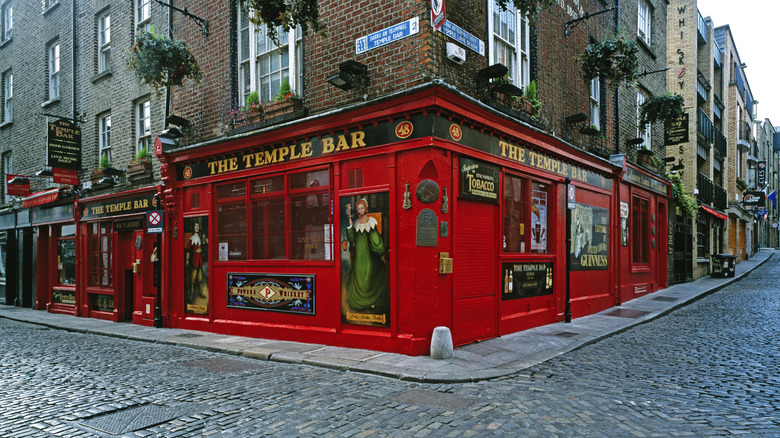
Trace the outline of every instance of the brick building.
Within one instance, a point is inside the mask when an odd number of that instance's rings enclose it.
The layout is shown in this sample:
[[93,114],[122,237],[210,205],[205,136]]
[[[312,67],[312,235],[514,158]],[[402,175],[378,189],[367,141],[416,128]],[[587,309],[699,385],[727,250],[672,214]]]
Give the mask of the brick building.
[[[175,2],[190,15],[172,13],[172,33],[185,41],[204,73],[203,80],[170,88],[170,99],[158,99],[117,62],[133,41],[140,10],[148,5],[156,29],[166,29],[164,9],[158,3],[136,0],[131,11],[126,2],[75,2],[77,84],[72,118],[81,121],[83,159],[79,200],[13,207],[15,215],[47,211],[47,222],[29,225],[37,237],[36,307],[88,317],[417,354],[426,353],[434,326],[450,326],[456,346],[602,310],[668,285],[669,184],[659,163],[647,163],[647,156],[665,157],[663,125],[638,126],[638,106],[644,99],[665,93],[667,3],[662,0],[605,1],[549,0],[534,20],[492,1],[396,1],[383,4],[379,14],[376,2],[318,2],[328,35],[297,29],[280,33],[278,47],[267,37],[267,27],[250,21],[242,2]],[[583,81],[578,57],[588,45],[614,38],[617,33],[637,45],[638,78],[631,88],[599,77]],[[159,166],[149,179],[133,182],[123,172],[139,145],[149,141],[147,126],[151,130]],[[60,264],[61,228],[74,224],[75,284],[59,284],[49,278]],[[103,175],[96,189],[89,170],[108,151],[119,174]],[[111,69],[104,71],[102,36],[106,14],[111,15]],[[161,227],[159,238],[140,223],[148,211],[158,209],[146,222]],[[74,210],[71,219],[51,213],[70,204]],[[110,149],[103,142],[106,117],[111,121]]]

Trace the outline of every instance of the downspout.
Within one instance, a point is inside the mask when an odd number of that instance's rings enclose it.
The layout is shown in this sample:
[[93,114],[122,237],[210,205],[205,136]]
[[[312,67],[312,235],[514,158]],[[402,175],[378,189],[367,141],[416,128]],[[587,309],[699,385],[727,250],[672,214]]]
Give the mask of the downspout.
[[[614,99],[614,122],[615,144],[614,154],[620,154],[620,128],[619,105],[619,91],[620,87],[619,86],[615,88]],[[615,0],[615,14],[614,21],[615,35],[619,30],[619,0]]]
[[[165,109],[164,124],[164,129],[169,128],[168,117],[170,115],[171,95],[171,91],[170,85],[166,87]],[[170,6],[168,9],[168,33],[170,39],[173,40],[173,14],[174,0],[170,0],[169,4]]]
[[77,113],[77,101],[76,97],[77,95],[76,91],[77,81],[76,76],[77,60],[76,53],[78,49],[76,26],[77,19],[76,6],[76,0],[72,1],[72,61],[71,59],[72,67],[71,69],[72,73],[72,117],[75,121],[80,119]]

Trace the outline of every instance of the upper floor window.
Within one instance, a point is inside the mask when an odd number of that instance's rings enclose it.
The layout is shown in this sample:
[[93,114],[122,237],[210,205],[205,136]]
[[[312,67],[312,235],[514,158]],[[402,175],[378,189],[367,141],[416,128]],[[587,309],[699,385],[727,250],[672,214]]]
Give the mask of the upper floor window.
[[104,72],[110,68],[110,45],[111,41],[110,28],[110,15],[108,12],[98,17],[98,36],[97,40],[98,48],[97,46],[98,56],[98,72]]
[[527,18],[517,11],[511,1],[506,4],[506,11],[502,9],[497,0],[491,0],[492,12],[489,18],[492,22],[492,33],[489,50],[493,55],[493,63],[500,63],[508,68],[508,76],[512,83],[520,88],[525,86],[531,81],[530,68],[530,29]]
[[637,92],[637,138],[641,138],[644,139],[644,144],[647,148],[651,148],[651,125],[652,124],[648,123],[643,126],[639,126],[639,121],[641,117],[641,113],[640,108],[647,98],[642,92]]
[[111,151],[111,114],[109,113],[99,117],[99,155],[101,158],[105,155],[110,162],[112,160]]
[[601,117],[601,87],[600,78],[596,77],[591,80],[590,85],[590,124],[597,129],[602,130],[600,121]]
[[281,27],[277,28],[280,46],[276,46],[271,39],[267,37],[267,30],[266,25],[255,25],[248,20],[243,5],[239,5],[238,11],[239,17],[238,24],[239,104],[244,105],[247,95],[253,91],[257,91],[261,102],[266,102],[271,100],[278,94],[280,86],[286,78],[289,82],[291,90],[302,95],[302,32],[299,27],[285,33]]
[[13,33],[13,4],[9,1],[2,5],[1,9],[2,11],[2,16],[0,16],[0,19],[2,19],[2,25],[0,28],[1,33],[0,36],[0,41],[4,41],[10,39]]
[[651,43],[652,19],[650,4],[645,0],[639,0],[638,5],[638,25],[637,34],[648,46]]
[[137,139],[136,146],[136,153],[142,149],[151,150],[151,113],[150,100],[146,99],[137,104],[136,117],[137,117],[136,128],[136,135]]
[[3,108],[2,122],[7,123],[13,121],[13,75],[11,69],[3,74],[2,79],[3,101]]
[[149,31],[151,28],[151,0],[135,0],[135,15],[136,35],[141,32],[145,31]]
[[47,50],[48,64],[48,100],[54,100],[59,99],[60,95],[60,46],[57,41],[49,46]]
[[46,10],[54,6],[55,5],[59,4],[59,0],[42,0],[42,5],[44,10]]
[[13,157],[12,152],[6,152],[3,156],[3,173],[4,191],[4,195],[6,196],[5,200],[7,201],[8,192],[8,188],[6,180],[6,175],[12,174],[14,173],[13,164]]

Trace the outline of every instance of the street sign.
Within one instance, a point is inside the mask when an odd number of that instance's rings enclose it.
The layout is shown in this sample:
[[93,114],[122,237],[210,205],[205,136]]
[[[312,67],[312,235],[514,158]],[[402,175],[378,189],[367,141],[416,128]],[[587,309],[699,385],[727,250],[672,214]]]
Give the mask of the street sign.
[[158,234],[163,232],[164,223],[163,218],[163,211],[156,210],[152,211],[146,211],[146,229],[147,233],[156,233]]
[[401,23],[381,30],[360,38],[356,39],[356,53],[359,54],[364,52],[399,40],[419,32],[419,17],[415,17]]
[[567,208],[570,209],[575,209],[576,207],[576,197],[575,186],[570,184],[569,184],[567,188]]

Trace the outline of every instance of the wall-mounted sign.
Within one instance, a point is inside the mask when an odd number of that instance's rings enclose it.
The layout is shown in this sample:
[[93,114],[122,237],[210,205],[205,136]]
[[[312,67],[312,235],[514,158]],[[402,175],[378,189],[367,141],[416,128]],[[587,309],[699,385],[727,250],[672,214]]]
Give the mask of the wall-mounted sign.
[[689,142],[689,114],[687,113],[682,116],[665,124],[664,135],[664,144],[666,146]]
[[52,167],[79,170],[81,169],[81,128],[74,123],[64,119],[60,119],[52,123],[48,123],[48,165]]
[[467,47],[468,48],[484,57],[485,55],[485,43],[481,40],[448,20],[445,20],[440,29],[444,34]]
[[249,309],[315,315],[315,275],[307,275],[267,274],[253,273],[227,273],[227,307],[232,308]]
[[571,245],[569,249],[570,265],[572,271],[593,270],[606,270],[609,266],[608,260],[609,256],[608,239],[609,210],[602,208],[578,203],[572,213],[571,230]]
[[443,25],[446,20],[446,15],[445,0],[431,0],[431,20],[432,26],[434,31],[438,31],[441,26]]
[[91,219],[137,213],[145,213],[150,209],[154,207],[154,199],[152,194],[148,195],[140,196],[98,203],[92,203],[84,205],[82,215],[83,219]]
[[78,170],[74,169],[66,169],[54,167],[52,168],[53,178],[53,182],[63,184],[74,185],[78,185],[79,182],[78,177]]
[[356,53],[360,54],[367,51],[396,41],[418,33],[419,31],[419,17],[415,17],[406,21],[362,37],[356,40]]
[[664,195],[668,193],[667,184],[644,173],[629,167],[624,174],[624,179],[635,184]]
[[465,157],[460,157],[460,198],[493,203],[499,203],[498,189],[499,187],[499,168],[494,166]]
[[428,246],[433,247],[437,246],[438,220],[434,211],[430,209],[424,209],[417,215],[416,238],[416,246]]
[[766,160],[762,160],[757,163],[756,173],[757,185],[762,188],[766,183],[766,176],[767,164]]
[[743,205],[747,207],[748,206],[757,206],[764,207],[766,204],[766,196],[764,192],[760,191],[745,191],[743,197]]
[[6,190],[8,195],[17,196],[27,196],[31,194],[31,189],[29,181],[29,177],[26,183],[22,184],[15,183],[13,184],[8,183],[16,177],[27,178],[22,175],[10,174],[6,174]]
[[544,263],[506,263],[502,264],[502,275],[504,279],[504,284],[502,296],[502,300],[508,300],[545,295],[553,293],[553,262],[546,262]]

